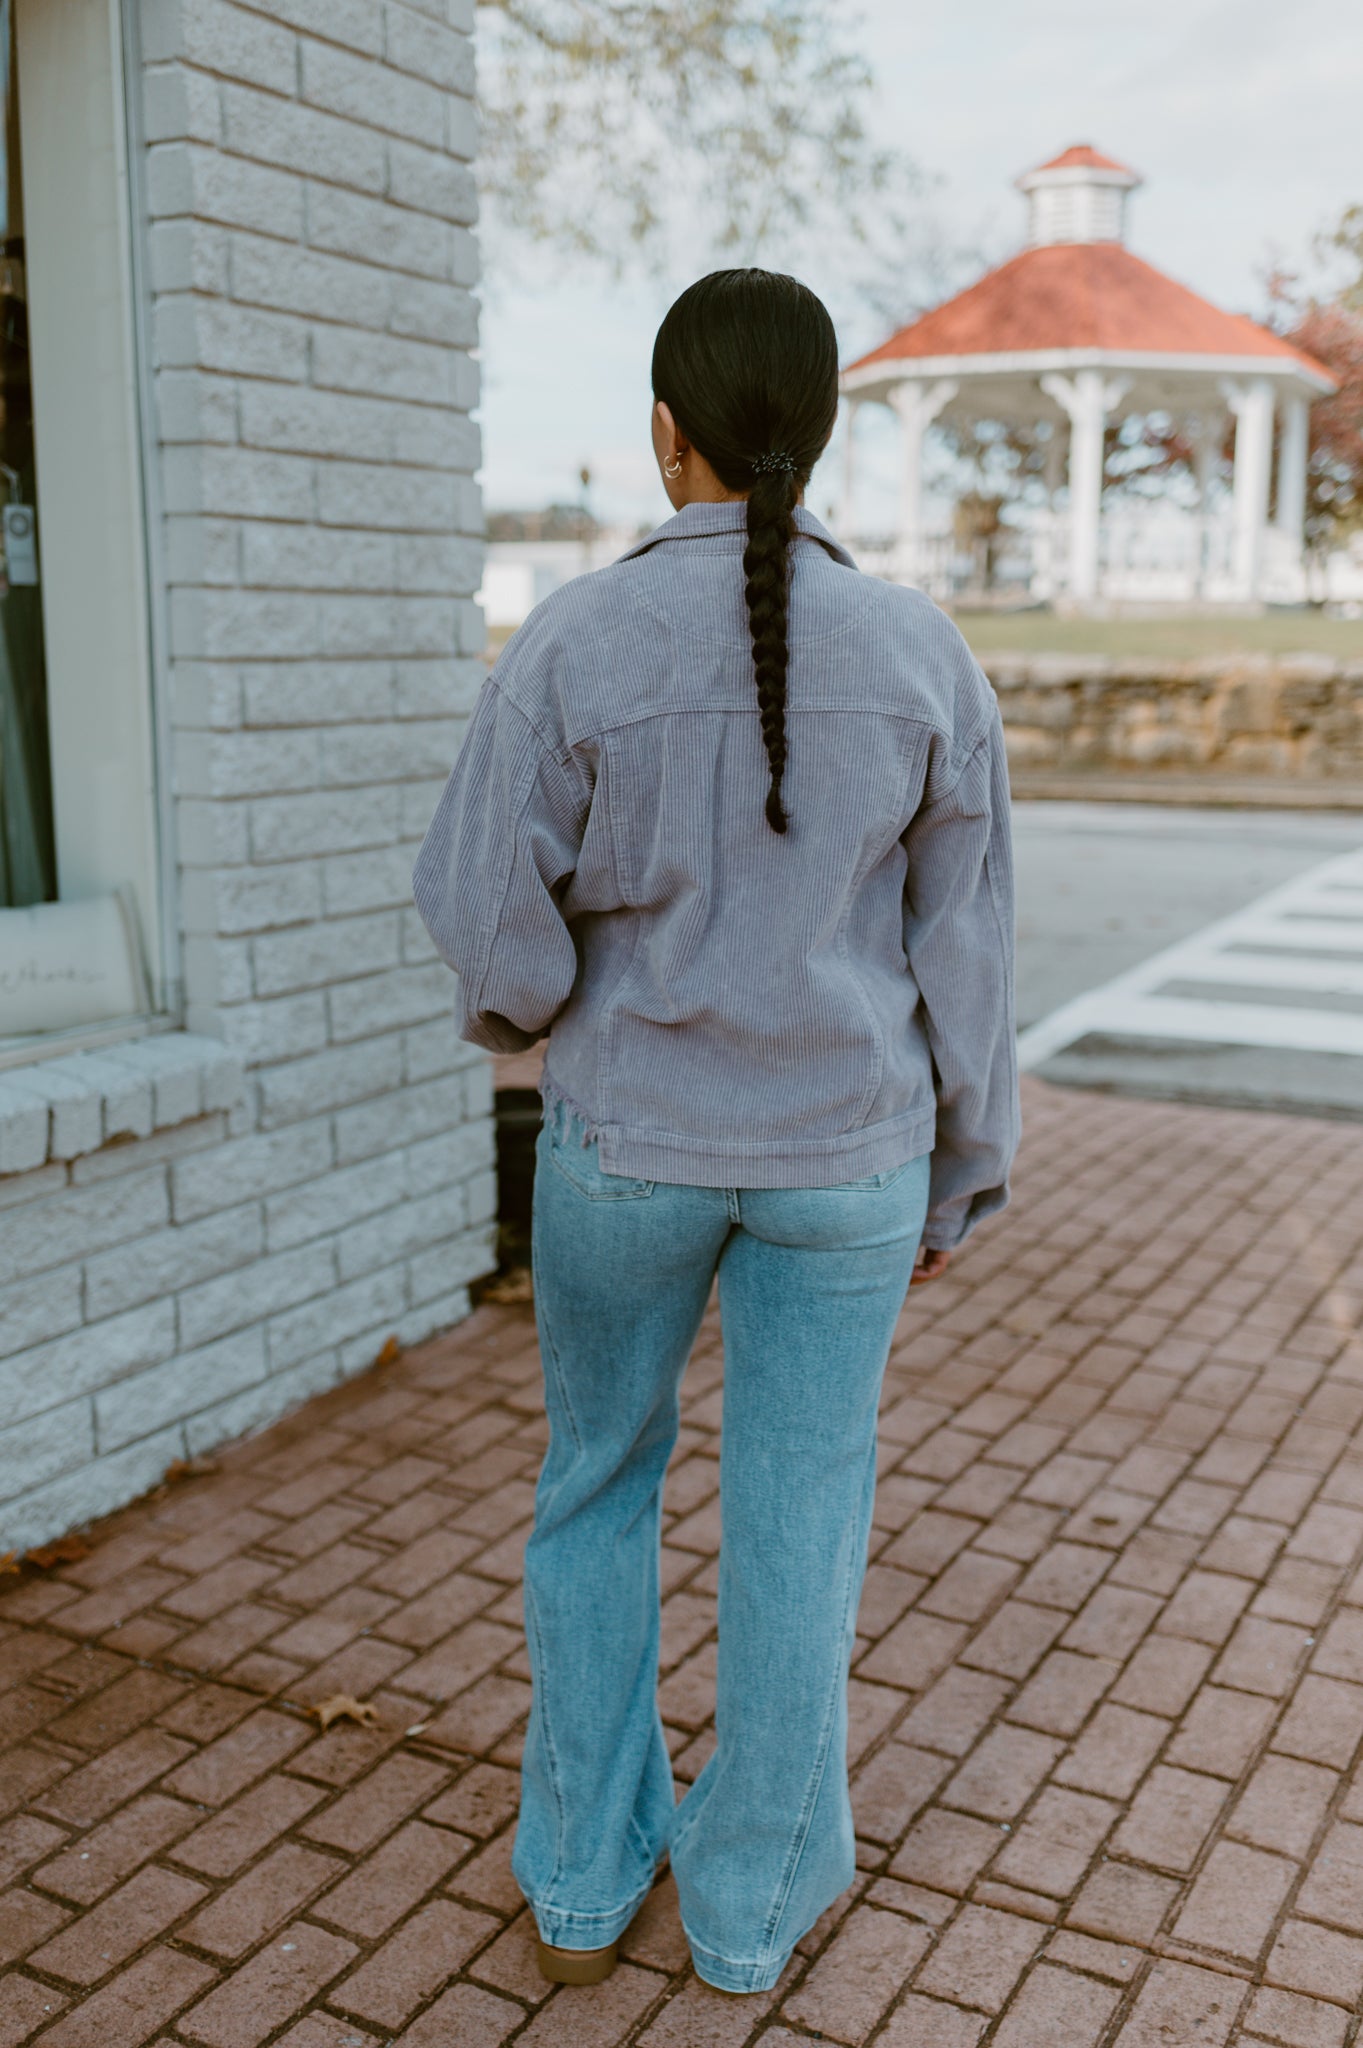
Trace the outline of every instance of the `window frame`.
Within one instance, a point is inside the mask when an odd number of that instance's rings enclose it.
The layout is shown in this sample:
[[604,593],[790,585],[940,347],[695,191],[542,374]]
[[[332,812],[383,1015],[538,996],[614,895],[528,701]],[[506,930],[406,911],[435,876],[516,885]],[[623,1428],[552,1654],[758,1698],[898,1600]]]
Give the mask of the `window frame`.
[[128,887],[135,900],[152,1001],[147,1012],[0,1042],[0,1069],[178,1026],[182,1007],[171,784],[159,460],[152,379],[141,107],[142,60],[135,0],[14,0],[43,602],[59,901]]

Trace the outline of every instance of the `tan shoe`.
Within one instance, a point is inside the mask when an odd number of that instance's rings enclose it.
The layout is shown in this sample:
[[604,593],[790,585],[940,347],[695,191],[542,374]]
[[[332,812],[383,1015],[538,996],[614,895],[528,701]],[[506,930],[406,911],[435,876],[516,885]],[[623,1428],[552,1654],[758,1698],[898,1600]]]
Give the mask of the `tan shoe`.
[[617,1961],[618,1941],[599,1948],[580,1950],[557,1947],[540,1940],[537,1947],[538,1966],[542,1976],[550,1982],[568,1985],[592,1985],[605,1981],[614,1970]]

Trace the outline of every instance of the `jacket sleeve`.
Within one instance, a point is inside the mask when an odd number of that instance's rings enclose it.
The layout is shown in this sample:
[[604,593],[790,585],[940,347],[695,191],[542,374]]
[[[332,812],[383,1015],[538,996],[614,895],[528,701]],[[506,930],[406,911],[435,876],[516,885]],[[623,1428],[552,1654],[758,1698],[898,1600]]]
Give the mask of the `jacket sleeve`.
[[920,1015],[932,1052],[937,1100],[937,1126],[924,1245],[944,1249],[956,1248],[982,1218],[1002,1208],[1008,1199],[1008,1175],[1020,1136],[1015,1024],[1013,871],[1006,759],[1001,721],[995,706],[990,724],[949,789],[920,810],[903,838],[908,859],[905,901],[905,951],[921,997]]
[[521,1051],[543,1037],[572,990],[578,966],[576,945],[559,906],[576,865],[591,794],[556,757],[527,717],[506,696],[493,676],[484,687],[466,737],[417,859],[412,885],[418,911],[440,955],[460,976],[461,1036],[496,1052]]

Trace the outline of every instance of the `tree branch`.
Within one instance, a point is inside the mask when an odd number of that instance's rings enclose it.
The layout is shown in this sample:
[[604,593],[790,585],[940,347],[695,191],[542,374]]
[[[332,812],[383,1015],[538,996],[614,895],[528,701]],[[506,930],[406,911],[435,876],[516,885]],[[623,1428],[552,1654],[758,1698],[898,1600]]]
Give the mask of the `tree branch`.
[[908,159],[873,142],[865,119],[872,74],[855,41],[855,21],[835,31],[822,0],[481,0],[487,131],[483,179],[494,216],[517,236],[591,257],[618,271],[644,254],[665,269],[673,236],[700,228],[711,245],[739,259],[791,247],[817,223],[864,240],[882,231],[919,182]]

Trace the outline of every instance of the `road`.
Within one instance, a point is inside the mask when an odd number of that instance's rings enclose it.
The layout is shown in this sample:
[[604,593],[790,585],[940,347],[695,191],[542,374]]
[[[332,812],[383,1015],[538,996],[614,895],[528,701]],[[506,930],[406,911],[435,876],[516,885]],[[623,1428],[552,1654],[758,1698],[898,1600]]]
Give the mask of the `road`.
[[1044,1078],[1144,1095],[1363,1117],[1363,863],[1345,859],[1363,850],[1363,818],[1334,814],[1168,808],[1139,805],[1018,802],[1015,811],[1019,907],[1019,1019],[1025,1060]]

